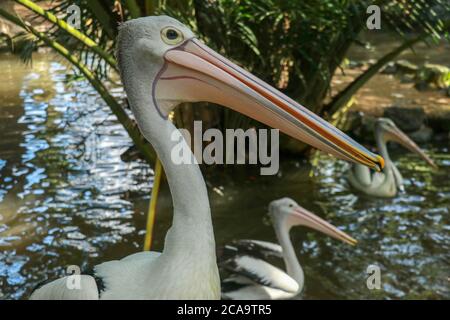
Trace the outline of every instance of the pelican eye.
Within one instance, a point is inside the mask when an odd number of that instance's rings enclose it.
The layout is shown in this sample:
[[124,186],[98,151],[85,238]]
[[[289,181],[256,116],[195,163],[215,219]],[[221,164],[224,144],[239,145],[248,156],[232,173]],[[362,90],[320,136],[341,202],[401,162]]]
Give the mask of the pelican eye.
[[181,43],[184,39],[183,34],[178,30],[173,27],[167,27],[161,30],[161,36],[163,41],[167,44],[171,45],[175,45]]

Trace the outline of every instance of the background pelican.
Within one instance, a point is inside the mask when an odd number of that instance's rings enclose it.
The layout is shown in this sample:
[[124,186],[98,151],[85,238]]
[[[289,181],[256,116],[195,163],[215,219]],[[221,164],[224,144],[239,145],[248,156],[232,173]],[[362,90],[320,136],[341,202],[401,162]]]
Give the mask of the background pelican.
[[378,149],[380,153],[385,160],[385,166],[382,172],[372,172],[367,168],[358,164],[353,165],[350,170],[348,178],[351,185],[355,188],[369,195],[380,197],[392,197],[396,195],[398,190],[404,191],[402,176],[397,168],[390,158],[387,148],[387,142],[392,141],[397,142],[418,155],[434,168],[438,168],[431,159],[404,133],[397,127],[393,121],[387,118],[380,118],[376,120],[375,131],[375,137]]
[[128,256],[121,260],[106,262],[94,267],[92,275],[82,275],[80,290],[67,289],[67,276],[42,286],[31,295],[35,299],[220,299],[220,284],[215,251],[215,244],[206,185],[197,164],[176,164],[171,160],[172,150],[181,143],[188,149],[186,141],[178,134],[181,140],[173,140],[174,133],[180,133],[167,116],[172,109],[182,102],[209,101],[229,107],[279,129],[322,150],[344,159],[364,164],[374,168],[383,167],[383,159],[372,153],[314,114],[201,43],[188,28],[173,18],[162,16],[140,18],[126,22],[120,27],[117,52],[122,81],[139,128],[156,150],[166,174],[173,200],[173,223],[166,236],[163,252],[141,252]]
[[[228,299],[250,299],[254,300],[265,299],[287,299],[295,297],[303,290],[304,282],[304,273],[295,253],[289,234],[290,230],[293,226],[306,226],[352,245],[355,245],[357,241],[348,235],[322,219],[298,205],[295,201],[289,198],[284,198],[270,202],[269,212],[278,241],[281,245],[269,242],[253,240],[244,240],[236,241],[232,246],[226,246],[224,249],[233,255],[220,263],[220,267],[234,274],[222,282],[222,297]],[[286,272],[261,259],[270,256],[283,257],[286,268]]]

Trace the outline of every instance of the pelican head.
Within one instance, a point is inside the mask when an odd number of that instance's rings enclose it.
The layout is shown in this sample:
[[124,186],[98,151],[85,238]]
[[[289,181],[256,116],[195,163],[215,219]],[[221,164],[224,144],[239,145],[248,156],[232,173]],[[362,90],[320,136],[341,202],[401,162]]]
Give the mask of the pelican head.
[[392,141],[396,142],[400,144],[411,151],[417,154],[431,166],[434,168],[437,168],[437,166],[429,156],[414,142],[402,131],[398,128],[392,120],[387,118],[379,118],[376,123],[376,133],[382,137],[386,141]]
[[296,226],[305,226],[323,233],[334,238],[342,241],[351,245],[355,245],[357,241],[346,233],[336,228],[336,227],[300,206],[293,200],[289,198],[284,198],[272,201],[269,205],[269,214],[271,217],[274,224],[284,223],[289,228]]
[[[315,114],[253,75],[208,47],[199,40],[188,27],[168,16],[152,16],[126,21],[120,28],[118,39],[117,55],[122,79],[138,124],[142,128],[141,122],[148,121],[151,113],[151,117],[158,117],[165,120],[172,109],[183,102],[210,102],[226,106],[283,132],[314,147],[348,161],[359,163],[378,170],[384,166],[383,158],[371,152]],[[141,103],[145,99],[139,95],[144,89],[152,99]],[[143,107],[147,110],[135,110]]]

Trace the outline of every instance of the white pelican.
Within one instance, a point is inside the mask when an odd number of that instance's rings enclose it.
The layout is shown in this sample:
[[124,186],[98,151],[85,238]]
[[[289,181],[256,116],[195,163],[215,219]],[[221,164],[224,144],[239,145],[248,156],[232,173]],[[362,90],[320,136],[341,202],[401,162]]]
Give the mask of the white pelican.
[[167,117],[170,111],[182,102],[206,101],[220,104],[241,112],[322,150],[344,159],[364,164],[374,168],[383,167],[383,159],[369,151],[319,117],[289,98],[215,52],[200,42],[188,28],[176,20],[165,15],[131,20],[122,25],[119,32],[117,54],[122,81],[137,123],[144,137],[150,141],[157,153],[165,171],[173,200],[173,223],[165,238],[163,252],[141,252],[128,256],[121,260],[105,262],[94,267],[92,275],[81,275],[81,288],[77,290],[67,288],[67,276],[46,284],[34,291],[31,298],[38,299],[219,299],[221,295],[212,224],[207,190],[198,164],[175,164],[171,159],[171,151],[181,143],[170,138],[177,129]]
[[[289,234],[290,230],[293,226],[305,226],[316,230],[352,245],[357,244],[356,240],[319,217],[303,208],[290,198],[284,198],[270,202],[269,212],[278,241],[281,245],[265,241],[249,240],[242,240],[236,241],[230,246],[226,246],[224,250],[229,251],[232,256],[219,263],[219,267],[233,274],[222,282],[222,297],[226,299],[241,300],[264,300],[287,299],[295,297],[303,290],[304,282],[304,273],[295,253]],[[286,272],[261,259],[268,256],[283,257],[286,268]]]
[[402,176],[397,168],[390,158],[387,148],[387,142],[392,141],[397,142],[418,155],[434,168],[437,168],[433,161],[404,133],[397,127],[393,121],[387,118],[378,118],[375,127],[375,137],[378,149],[380,153],[385,160],[385,166],[382,172],[372,172],[367,168],[361,165],[357,164],[352,165],[348,177],[350,184],[355,188],[369,195],[380,197],[394,197],[398,190],[404,191]]

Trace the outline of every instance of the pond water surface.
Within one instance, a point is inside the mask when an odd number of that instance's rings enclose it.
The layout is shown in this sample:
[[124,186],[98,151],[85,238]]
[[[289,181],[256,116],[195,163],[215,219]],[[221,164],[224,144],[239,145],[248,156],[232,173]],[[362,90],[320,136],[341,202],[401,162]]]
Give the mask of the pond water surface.
[[[152,182],[152,169],[139,160],[124,163],[119,156],[131,145],[130,140],[104,104],[86,82],[65,83],[67,68],[54,56],[36,53],[32,68],[7,55],[0,56],[0,68],[4,77],[0,87],[0,297],[6,299],[26,298],[34,286],[46,279],[62,275],[69,264],[85,266],[123,257],[142,249],[146,213]],[[394,146],[392,155],[405,179],[406,192],[393,199],[377,199],[354,193],[345,180],[346,163],[321,155],[318,167],[313,170],[307,162],[283,159],[279,176],[260,177],[257,168],[231,167],[206,170],[217,244],[222,245],[234,239],[247,238],[275,241],[275,235],[265,216],[269,202],[283,196],[292,197],[305,207],[349,233],[359,241],[358,246],[352,247],[303,228],[293,229],[291,233],[299,258],[305,270],[306,284],[302,299],[331,298],[450,298],[450,182],[450,160],[448,141],[423,146],[441,168],[434,172],[414,156]],[[164,184],[159,202],[154,249],[161,250],[165,233],[171,222],[171,202],[168,190]],[[373,263],[381,268],[381,290],[369,290],[366,285],[366,269]]]

